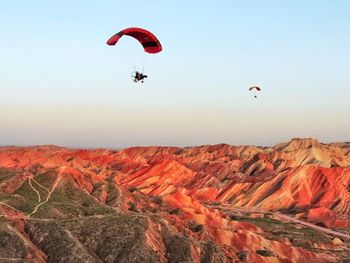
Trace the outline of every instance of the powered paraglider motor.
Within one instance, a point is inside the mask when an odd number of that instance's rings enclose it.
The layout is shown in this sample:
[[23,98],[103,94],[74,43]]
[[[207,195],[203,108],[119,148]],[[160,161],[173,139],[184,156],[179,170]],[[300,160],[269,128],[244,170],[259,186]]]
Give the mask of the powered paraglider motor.
[[145,78],[149,77],[148,76],[143,74],[144,73],[140,73],[139,71],[134,71],[131,73],[131,77],[134,82],[137,83],[141,81],[141,83],[143,83]]

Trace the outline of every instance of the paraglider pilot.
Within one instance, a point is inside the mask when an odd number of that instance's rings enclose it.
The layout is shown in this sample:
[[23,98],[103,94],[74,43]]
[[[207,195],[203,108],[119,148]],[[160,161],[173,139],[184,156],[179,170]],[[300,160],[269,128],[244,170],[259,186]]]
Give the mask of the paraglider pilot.
[[144,81],[144,78],[147,78],[147,75],[144,75],[144,74],[137,71],[136,72],[134,78],[134,82],[139,82],[140,80],[143,84]]

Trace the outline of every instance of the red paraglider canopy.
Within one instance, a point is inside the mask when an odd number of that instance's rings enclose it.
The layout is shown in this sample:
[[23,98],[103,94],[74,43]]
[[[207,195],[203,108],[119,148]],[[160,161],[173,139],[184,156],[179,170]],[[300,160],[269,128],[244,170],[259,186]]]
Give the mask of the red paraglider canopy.
[[256,91],[261,91],[261,88],[257,86],[253,86],[249,88],[249,92],[250,91],[254,89],[258,90]]
[[131,36],[132,37],[139,41],[144,48],[145,52],[147,52],[153,54],[160,52],[162,49],[162,47],[158,39],[150,32],[144,29],[135,27],[131,27],[123,30],[112,36],[107,42],[108,45],[115,45],[123,35]]

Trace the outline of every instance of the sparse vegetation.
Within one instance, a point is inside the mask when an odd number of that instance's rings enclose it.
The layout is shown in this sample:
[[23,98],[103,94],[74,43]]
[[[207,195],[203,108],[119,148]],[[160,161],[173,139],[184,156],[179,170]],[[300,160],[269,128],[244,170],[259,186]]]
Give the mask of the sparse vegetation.
[[200,224],[195,223],[197,222],[191,221],[188,226],[191,231],[194,232],[202,232],[204,229],[204,225]]
[[251,223],[263,229],[268,233],[268,237],[273,240],[282,240],[286,238],[290,240],[294,246],[301,247],[307,249],[312,248],[314,243],[329,243],[332,241],[330,237],[327,236],[322,233],[310,228],[301,228],[297,227],[292,224],[283,222],[275,219],[269,218],[251,218],[247,216],[242,216],[234,215],[232,218],[237,221],[242,221]]
[[15,208],[27,214],[31,212],[34,208],[35,206],[38,202],[38,197],[36,193],[30,186],[28,180],[26,180],[21,186],[21,187],[16,190],[15,193],[16,194],[22,197],[24,200],[23,202],[17,203],[15,204]]
[[[0,222],[1,226],[3,226],[3,229],[0,229],[0,249],[1,247],[0,255],[1,259],[0,260],[2,260],[6,258],[24,258],[28,252],[23,240],[22,239],[16,232],[10,230],[9,228],[5,227],[7,223]],[[6,261],[1,261],[1,262],[5,262]]]
[[204,242],[201,243],[201,263],[224,263],[224,254],[220,247],[211,240]]
[[263,250],[256,250],[256,253],[262,256],[267,257],[271,257],[275,255],[270,251],[265,249]]
[[137,208],[137,207],[136,203],[132,202],[129,202],[129,210],[133,212],[139,212]]
[[189,238],[174,233],[165,227],[163,227],[162,236],[163,234],[163,241],[165,246],[166,252],[166,258],[169,263],[188,262],[192,262],[192,257],[191,244]]
[[136,187],[132,187],[127,190],[131,193],[132,193],[138,190]]
[[169,212],[169,214],[174,215],[180,215],[181,211],[181,209],[180,208],[176,208],[172,210]]
[[163,205],[163,201],[161,197],[157,196],[154,198],[154,201],[157,205],[162,206]]
[[39,174],[40,170],[42,169],[42,165],[40,163],[36,163],[32,165],[28,170],[31,174],[35,175]]
[[35,176],[34,177],[35,181],[36,181],[41,185],[44,187],[48,188],[46,189],[50,189],[52,188],[55,181],[57,177],[57,171],[51,169],[49,170],[48,170]]
[[16,172],[12,170],[5,168],[0,168],[0,183],[3,182],[4,182],[13,177],[16,175]]
[[246,262],[248,258],[249,252],[250,251],[244,250],[242,251],[236,253],[236,254],[241,262]]

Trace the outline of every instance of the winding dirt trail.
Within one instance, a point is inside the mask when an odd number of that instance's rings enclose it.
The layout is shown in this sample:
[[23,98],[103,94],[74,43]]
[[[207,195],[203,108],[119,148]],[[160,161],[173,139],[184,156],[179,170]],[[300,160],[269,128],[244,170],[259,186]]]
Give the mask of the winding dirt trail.
[[[28,214],[28,217],[30,217],[34,214],[36,213],[40,206],[41,206],[48,202],[51,196],[51,195],[54,191],[58,184],[62,178],[65,167],[61,167],[57,177],[51,190],[49,190],[48,194],[46,199],[42,202],[39,202],[31,213]],[[48,189],[40,185],[42,187],[47,190],[48,190]],[[40,193],[39,194],[40,196]]]
[[34,183],[36,184],[40,187],[48,192],[49,192],[51,191],[47,188],[43,186],[38,182],[34,179],[34,178],[33,176],[32,181],[36,182]]
[[35,191],[38,197],[38,203],[42,202],[41,201],[41,197],[40,192],[33,187],[32,183],[32,179],[30,176],[28,180],[30,186],[33,190],[34,191]]
[[255,213],[268,214],[273,215],[282,219],[298,224],[314,229],[330,235],[345,238],[350,240],[350,235],[348,234],[337,231],[327,228],[323,227],[307,222],[300,220],[288,215],[277,212],[266,211],[262,210],[245,208],[240,208],[224,206],[213,206],[209,205],[207,206],[216,209],[226,210],[230,211],[241,212]]

